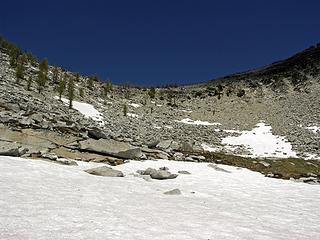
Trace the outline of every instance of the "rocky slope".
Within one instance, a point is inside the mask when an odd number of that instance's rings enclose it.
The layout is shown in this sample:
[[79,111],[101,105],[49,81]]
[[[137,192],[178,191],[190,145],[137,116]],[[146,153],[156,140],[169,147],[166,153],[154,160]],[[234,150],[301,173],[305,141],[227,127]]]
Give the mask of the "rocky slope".
[[[53,153],[61,157],[86,160],[109,161],[115,164],[120,163],[127,158],[172,158],[198,161],[198,156],[189,157],[179,152],[203,152],[203,143],[229,152],[220,141],[227,136],[238,136],[240,130],[250,130],[262,120],[272,126],[272,132],[277,135],[285,136],[292,145],[294,150],[301,156],[305,153],[320,157],[320,138],[319,131],[312,131],[306,127],[320,126],[320,78],[319,71],[320,47],[313,47],[295,56],[262,69],[230,76],[205,84],[183,87],[156,89],[155,98],[149,98],[148,89],[123,86],[113,86],[113,90],[106,96],[102,97],[103,82],[95,81],[91,90],[88,86],[88,77],[82,75],[75,84],[77,102],[90,104],[102,114],[99,119],[88,118],[76,109],[69,109],[66,103],[57,99],[57,87],[59,83],[53,80],[53,66],[49,67],[48,76],[49,80],[43,92],[38,94],[35,81],[31,86],[31,90],[27,90],[27,80],[22,80],[17,84],[15,70],[11,65],[8,52],[4,47],[0,50],[0,103],[1,141],[16,142],[27,149],[25,156],[42,155],[46,153]],[[25,79],[31,78],[36,79],[39,66],[37,62],[31,62],[26,65]],[[59,68],[59,73],[75,77],[75,73],[69,72]],[[104,152],[100,149],[113,144],[117,146]],[[241,147],[235,150],[236,153],[249,153]],[[83,148],[83,141],[89,141],[89,147]],[[128,114],[124,116],[124,105],[128,106]],[[120,155],[128,150],[132,155]],[[44,138],[43,146],[37,143]],[[198,124],[191,120],[201,120]]]

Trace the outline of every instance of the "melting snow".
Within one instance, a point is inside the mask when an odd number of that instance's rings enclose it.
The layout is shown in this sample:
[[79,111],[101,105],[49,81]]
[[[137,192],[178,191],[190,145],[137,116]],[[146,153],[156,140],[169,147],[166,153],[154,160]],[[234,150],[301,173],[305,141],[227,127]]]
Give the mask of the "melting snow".
[[[89,175],[81,170],[94,166],[94,163],[85,163],[80,166],[65,166],[42,161],[5,157],[0,157],[0,193],[0,239],[103,239],[154,240],[173,239],[177,240],[238,239],[275,239],[279,240],[298,239],[320,239],[320,211],[316,211],[320,204],[320,195],[319,186],[263,177],[261,174],[244,169],[238,169],[234,167],[218,165],[232,173],[220,172],[208,167],[206,163],[195,163],[168,161],[135,161],[115,167],[125,173],[125,178],[112,178]],[[136,170],[151,167],[158,168],[166,165],[172,173],[182,170],[190,171],[191,175],[179,175],[176,179],[159,181],[155,180],[148,182],[132,175]],[[182,195],[174,196],[165,195],[162,193],[176,188],[180,188]]]
[[183,119],[179,121],[176,120],[176,122],[177,122],[193,125],[204,125],[208,126],[217,125],[222,125],[219,123],[212,123],[205,121],[197,120],[195,121],[189,118],[184,118],[186,119]]
[[141,107],[141,105],[139,104],[133,103],[129,103],[128,105],[133,107],[136,108]]
[[233,145],[245,145],[252,154],[253,157],[276,157],[280,158],[289,157],[296,157],[296,152],[292,151],[292,147],[290,143],[284,137],[273,135],[271,131],[273,127],[268,126],[261,122],[261,123],[257,124],[253,130],[249,131],[243,131],[240,136],[234,137],[227,137],[222,140],[222,144]]
[[[72,102],[73,106],[74,107],[72,108],[77,110],[88,118],[91,118],[96,121],[103,122],[103,117],[101,113],[97,110],[95,109],[93,105],[87,103],[75,101]],[[69,104],[69,100],[65,98],[61,98],[62,101],[67,105]],[[59,97],[55,96],[55,99],[59,99]]]
[[314,133],[316,133],[314,134],[320,133],[320,127],[316,126],[309,126],[311,127],[306,127],[306,129],[310,130]]
[[127,113],[127,116],[137,118],[139,117],[139,115],[132,113]]

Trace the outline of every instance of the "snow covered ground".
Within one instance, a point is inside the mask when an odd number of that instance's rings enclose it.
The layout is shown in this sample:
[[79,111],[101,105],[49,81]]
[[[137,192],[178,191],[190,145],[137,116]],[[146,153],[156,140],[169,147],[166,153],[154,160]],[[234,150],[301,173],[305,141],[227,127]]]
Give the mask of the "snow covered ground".
[[[83,163],[79,166],[66,166],[38,160],[29,160],[7,157],[0,157],[0,207],[0,239],[113,239],[165,240],[238,239],[300,239],[320,239],[320,211],[318,211],[320,200],[319,186],[263,177],[261,174],[228,166],[219,166],[232,172],[230,173],[217,171],[203,163],[174,162],[165,160],[140,162],[132,161],[127,164],[115,167],[127,175],[123,178],[111,178],[89,175],[81,170],[98,165],[93,163]],[[192,175],[179,175],[176,179],[160,181],[154,180],[149,182],[129,174],[139,169],[167,166],[173,174],[180,170],[188,170]],[[162,193],[179,187],[183,195],[170,196]]]
[[141,107],[141,105],[139,104],[133,103],[129,103],[128,105],[133,107],[136,108]]
[[222,125],[219,123],[211,123],[206,121],[196,120],[195,121],[189,118],[184,118],[186,119],[183,119],[179,121],[176,120],[176,122],[187,124],[194,125],[202,125],[209,126],[218,125]]
[[[75,101],[72,102],[73,106],[73,109],[76,109],[86,117],[88,118],[92,118],[94,120],[102,123],[103,121],[103,116],[98,110],[97,111],[93,105],[87,103]],[[61,99],[65,104],[69,104],[69,100],[65,98],[61,98]],[[56,96],[55,99],[59,99],[60,98]]]
[[279,158],[296,157],[296,153],[292,150],[292,146],[285,138],[285,137],[273,135],[271,131],[273,127],[269,126],[268,127],[265,123],[261,122],[256,125],[256,127],[250,131],[242,131],[240,136],[235,137],[233,136],[227,137],[222,140],[222,144],[224,144],[228,147],[234,148],[234,146],[241,145],[245,145],[248,150],[252,153],[252,157],[275,157]]
[[309,126],[311,127],[307,127],[305,128],[311,131],[316,134],[319,133],[320,133],[320,127],[316,126]]

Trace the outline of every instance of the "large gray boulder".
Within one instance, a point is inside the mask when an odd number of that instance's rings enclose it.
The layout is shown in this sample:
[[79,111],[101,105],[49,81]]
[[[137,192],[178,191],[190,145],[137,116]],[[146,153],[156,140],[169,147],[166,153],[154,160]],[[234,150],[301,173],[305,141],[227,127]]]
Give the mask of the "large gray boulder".
[[154,172],[150,175],[152,179],[163,180],[169,179],[173,179],[177,177],[178,176],[177,174],[173,174],[166,170],[156,170],[158,171]]
[[20,144],[11,142],[0,141],[0,155],[6,156],[10,156],[19,157],[26,153],[28,150],[28,149],[21,146]]
[[165,195],[181,195],[181,191],[178,189],[174,189],[169,191],[164,192]]
[[89,174],[101,176],[112,177],[124,177],[124,175],[121,171],[117,170],[111,168],[106,166],[101,166],[103,167],[98,167],[90,169],[85,170],[85,172],[89,173]]
[[97,140],[91,139],[86,139],[88,140],[80,141],[79,144],[79,148],[80,150],[102,154],[113,156],[126,159],[139,159],[142,155],[141,149],[139,147],[135,147],[127,143],[121,142],[116,141],[111,139],[110,140],[106,139],[101,139]]

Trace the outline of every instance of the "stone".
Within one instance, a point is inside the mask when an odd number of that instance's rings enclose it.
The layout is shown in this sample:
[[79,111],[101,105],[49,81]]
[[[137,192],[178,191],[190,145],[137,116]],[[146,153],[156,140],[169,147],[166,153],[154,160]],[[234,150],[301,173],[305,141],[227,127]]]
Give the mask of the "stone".
[[192,174],[190,172],[183,170],[178,171],[179,174],[188,174],[186,175]]
[[184,156],[184,154],[180,152],[176,152],[176,154],[175,152],[173,156],[174,160],[179,160],[180,161],[185,159]]
[[0,155],[6,156],[10,156],[19,157],[25,154],[28,150],[28,149],[21,146],[20,144],[11,142],[0,141]]
[[43,153],[41,156],[41,157],[46,158],[52,160],[57,160],[58,158],[58,157],[55,153],[49,152],[51,153]]
[[97,139],[97,140],[102,138],[103,139],[107,139],[109,138],[107,134],[103,132],[104,131],[98,128],[91,128],[93,129],[89,129],[88,132],[88,136],[91,138]]
[[208,164],[208,167],[210,167],[217,171],[219,171],[227,173],[232,173],[229,171],[219,167],[215,164]]
[[156,148],[163,150],[169,149],[172,142],[172,140],[163,140],[165,141],[160,141],[156,146]]
[[198,162],[198,160],[192,158],[192,157],[189,156],[184,159],[184,160],[188,162]]
[[152,179],[163,180],[169,179],[173,179],[177,177],[178,176],[177,174],[173,174],[166,170],[158,170],[150,175]]
[[90,169],[84,170],[86,172],[93,175],[109,177],[124,177],[124,175],[121,171],[112,169],[112,168],[105,166],[101,166],[103,167],[98,167]]
[[191,143],[187,142],[181,142],[180,146],[180,150],[184,152],[193,152],[193,148]]
[[181,195],[181,191],[178,189],[174,189],[169,191],[163,193],[163,194],[168,195]]
[[63,158],[59,158],[55,160],[52,160],[52,162],[53,162],[64,165],[76,166],[78,165],[76,161],[69,159]]
[[137,170],[137,174],[138,173],[142,175],[150,175],[157,172],[157,170],[153,168],[148,168],[145,170]]
[[108,155],[122,158],[127,159],[138,159],[142,156],[141,148],[137,147],[135,147],[127,143],[120,142],[110,139],[109,140],[105,139],[93,140],[95,139],[86,139],[88,140],[81,141],[79,142],[79,146],[80,150],[85,151]]

